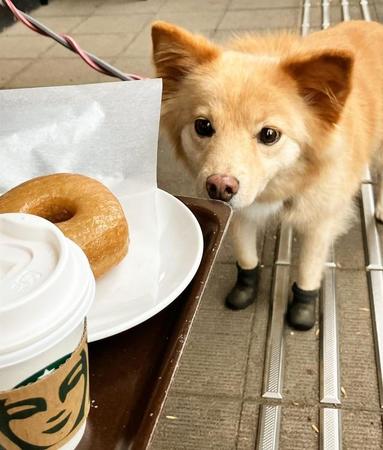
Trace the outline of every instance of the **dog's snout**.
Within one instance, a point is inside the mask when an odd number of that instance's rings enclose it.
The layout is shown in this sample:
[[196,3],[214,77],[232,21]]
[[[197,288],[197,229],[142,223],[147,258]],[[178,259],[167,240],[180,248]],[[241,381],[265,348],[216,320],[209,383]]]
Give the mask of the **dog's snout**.
[[213,199],[217,199],[225,201],[229,201],[238,191],[239,187],[239,181],[235,178],[231,176],[215,174],[208,177],[206,181],[206,187],[209,197]]

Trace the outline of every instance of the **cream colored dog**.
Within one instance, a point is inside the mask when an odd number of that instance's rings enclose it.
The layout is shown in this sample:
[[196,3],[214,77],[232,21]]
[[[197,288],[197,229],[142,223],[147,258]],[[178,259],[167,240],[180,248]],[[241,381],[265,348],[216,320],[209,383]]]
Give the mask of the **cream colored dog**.
[[[164,22],[154,22],[152,30],[154,61],[158,76],[162,77],[164,85],[162,116],[162,126],[167,132],[178,154],[185,162],[196,178],[199,191],[228,202],[234,209],[234,242],[239,271],[237,283],[226,302],[232,308],[242,308],[251,303],[255,295],[258,259],[256,248],[256,225],[272,215],[278,214],[293,225],[302,235],[298,280],[293,288],[294,298],[288,313],[289,324],[299,329],[307,329],[313,326],[315,318],[315,301],[321,281],[322,272],[330,244],[338,235],[346,230],[353,212],[353,199],[359,187],[365,167],[374,160],[374,166],[382,173],[383,115],[383,25],[356,21],[339,24],[333,28],[303,37],[290,34],[263,36],[247,36],[233,40],[228,46],[220,47],[201,37]],[[383,219],[383,191],[381,187],[376,211],[378,219]]]

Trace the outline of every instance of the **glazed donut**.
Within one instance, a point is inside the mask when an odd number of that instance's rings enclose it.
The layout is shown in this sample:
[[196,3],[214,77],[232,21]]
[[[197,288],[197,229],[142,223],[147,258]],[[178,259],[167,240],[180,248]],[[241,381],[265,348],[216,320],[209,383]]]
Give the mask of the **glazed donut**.
[[94,274],[96,278],[101,276],[113,266],[119,263],[127,253],[128,247],[128,225],[121,206],[116,197],[101,183],[91,178],[76,174],[59,173],[51,175],[38,177],[23,183],[0,196],[0,213],[19,212],[33,214],[44,218],[56,224],[66,236],[79,245],[87,256]]

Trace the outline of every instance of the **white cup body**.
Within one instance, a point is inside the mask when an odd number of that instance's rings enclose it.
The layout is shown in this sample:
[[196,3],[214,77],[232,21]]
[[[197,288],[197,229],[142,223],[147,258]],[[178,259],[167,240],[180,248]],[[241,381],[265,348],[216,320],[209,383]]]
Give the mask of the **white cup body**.
[[67,336],[52,347],[41,353],[21,362],[0,369],[0,391],[8,390],[13,388],[44,368],[48,366],[52,363],[73,352],[79,344],[84,330],[84,320],[74,329],[73,328]]

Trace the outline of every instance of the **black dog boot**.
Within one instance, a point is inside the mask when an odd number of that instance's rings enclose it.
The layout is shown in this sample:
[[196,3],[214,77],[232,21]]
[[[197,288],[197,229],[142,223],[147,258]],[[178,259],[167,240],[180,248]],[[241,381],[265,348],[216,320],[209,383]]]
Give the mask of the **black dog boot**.
[[259,264],[253,269],[248,270],[242,269],[237,263],[237,269],[238,271],[236,284],[226,298],[226,306],[231,309],[238,310],[245,308],[254,302],[256,295],[259,281],[260,271]]
[[315,323],[315,306],[319,293],[319,289],[315,290],[301,290],[295,282],[292,287],[293,298],[288,307],[287,316],[287,321],[290,326],[297,330],[306,331],[312,328]]

